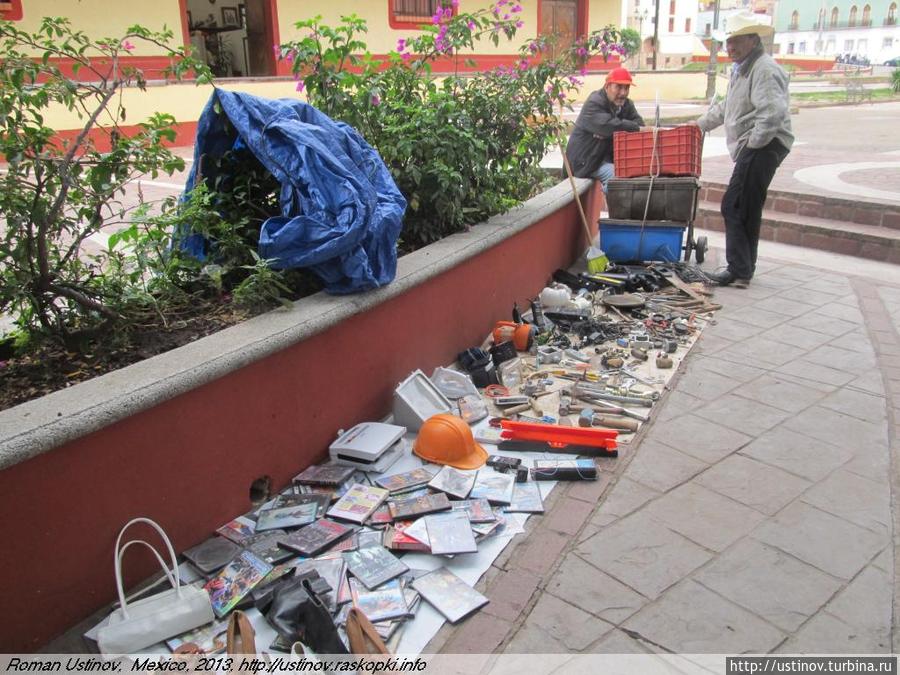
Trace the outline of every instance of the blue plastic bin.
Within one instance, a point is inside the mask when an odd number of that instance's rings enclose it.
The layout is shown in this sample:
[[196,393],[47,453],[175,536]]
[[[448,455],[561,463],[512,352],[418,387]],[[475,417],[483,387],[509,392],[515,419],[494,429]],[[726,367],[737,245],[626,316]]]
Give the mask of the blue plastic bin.
[[614,220],[600,219],[599,224],[600,246],[612,262],[650,261],[677,262],[681,257],[683,235],[687,224],[668,221],[648,221],[642,226],[641,220]]

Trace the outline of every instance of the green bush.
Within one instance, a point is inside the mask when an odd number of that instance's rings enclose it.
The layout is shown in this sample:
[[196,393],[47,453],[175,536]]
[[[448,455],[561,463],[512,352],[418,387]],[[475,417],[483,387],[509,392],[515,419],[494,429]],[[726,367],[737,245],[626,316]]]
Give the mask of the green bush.
[[[0,240],[0,312],[12,315],[25,335],[50,335],[69,348],[78,348],[84,340],[125,320],[118,310],[135,296],[130,274],[113,278],[103,273],[102,263],[88,259],[82,254],[82,243],[105,226],[128,218],[117,199],[135,176],[169,174],[184,168],[184,161],[164,146],[175,139],[173,116],[158,112],[138,125],[138,132],[128,135],[121,128],[127,117],[120,94],[124,87],[146,88],[143,71],[120,62],[139,42],[161,46],[172,61],[163,76],[179,79],[193,72],[203,81],[209,71],[181,49],[168,47],[174,36],[171,31],[153,32],[141,26],[131,26],[122,37],[95,40],[74,29],[66,18],[44,18],[35,34],[19,30],[11,22],[0,22],[0,47],[4,64],[0,76],[0,154],[7,160],[7,169],[0,178],[0,207],[5,223]],[[79,114],[83,124],[74,140],[59,142],[57,132],[45,124],[45,110],[59,104]],[[73,71],[85,77],[78,81],[61,72],[57,59],[71,61]],[[110,149],[101,151],[95,139],[101,138]]]
[[516,64],[472,77],[455,72],[439,78],[432,74],[436,60],[462,65],[466,59],[461,53],[486,38],[494,43],[513,38],[520,26],[520,4],[499,0],[493,7],[453,16],[451,7],[440,8],[420,36],[399,40],[396,50],[384,60],[373,59],[360,37],[368,29],[365,21],[355,15],[344,17],[338,27],[325,26],[318,17],[295,24],[304,37],[279,46],[278,56],[290,62],[300,90],[306,90],[309,102],[333,118],[351,124],[380,153],[409,204],[401,237],[406,247],[419,247],[507,209],[530,196],[543,175],[539,165],[549,148],[560,142],[561,122],[555,113],[581,83],[576,76],[584,60],[593,54],[625,54],[618,31],[611,27],[588,35],[564,50],[545,38],[529,42],[522,47]]
[[891,88],[894,93],[900,93],[900,67],[892,71],[891,80]]

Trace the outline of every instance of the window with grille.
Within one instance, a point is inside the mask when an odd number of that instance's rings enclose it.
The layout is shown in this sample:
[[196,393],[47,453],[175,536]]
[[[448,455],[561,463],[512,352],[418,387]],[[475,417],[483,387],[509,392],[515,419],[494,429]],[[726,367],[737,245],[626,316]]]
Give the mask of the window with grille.
[[414,26],[431,23],[432,16],[436,13],[438,7],[450,7],[449,0],[445,2],[438,0],[389,0],[390,24],[406,24]]
[[687,18],[685,21],[685,32],[690,34],[691,30],[691,18]]
[[832,9],[831,15],[830,26],[833,28],[837,26],[839,21],[839,9],[836,7]]
[[674,32],[675,20],[674,18],[669,18],[668,26],[668,30],[671,34],[672,33]]
[[796,30],[799,25],[799,11],[794,11],[791,16],[791,20],[789,28],[792,30]]

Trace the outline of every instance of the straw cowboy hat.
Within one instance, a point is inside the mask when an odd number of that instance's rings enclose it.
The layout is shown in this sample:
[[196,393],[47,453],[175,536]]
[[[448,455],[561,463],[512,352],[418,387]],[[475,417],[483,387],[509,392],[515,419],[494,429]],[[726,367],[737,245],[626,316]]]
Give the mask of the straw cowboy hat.
[[743,11],[732,15],[727,18],[727,31],[723,30],[712,31],[712,37],[718,42],[723,43],[729,38],[744,35],[756,34],[763,38],[771,35],[775,32],[773,26],[766,24],[760,22],[760,16],[748,11]]

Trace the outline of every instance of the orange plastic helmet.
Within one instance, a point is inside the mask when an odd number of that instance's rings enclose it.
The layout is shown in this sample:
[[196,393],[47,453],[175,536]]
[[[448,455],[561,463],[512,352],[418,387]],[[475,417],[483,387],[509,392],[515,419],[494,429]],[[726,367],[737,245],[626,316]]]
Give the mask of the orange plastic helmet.
[[485,464],[488,454],[481,445],[475,442],[471,429],[461,418],[451,414],[437,414],[426,420],[420,429],[413,448],[414,453],[428,462],[451,466],[458,469],[477,469]]
[[629,71],[623,67],[617,67],[609,72],[606,78],[606,83],[628,84],[626,85],[636,86]]

